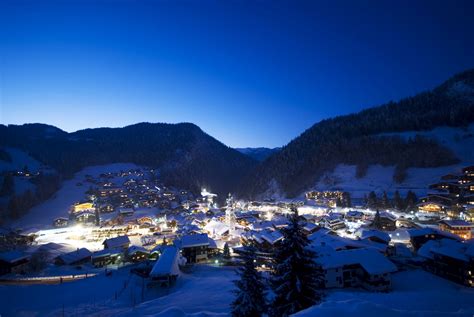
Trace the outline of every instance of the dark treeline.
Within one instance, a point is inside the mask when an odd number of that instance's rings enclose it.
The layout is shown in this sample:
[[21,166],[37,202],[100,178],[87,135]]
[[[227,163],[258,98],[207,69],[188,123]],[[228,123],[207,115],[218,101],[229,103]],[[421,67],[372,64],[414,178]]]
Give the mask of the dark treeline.
[[405,198],[402,197],[398,190],[395,191],[392,199],[389,199],[387,192],[384,191],[382,195],[379,197],[373,191],[364,197],[364,201],[367,207],[373,209],[394,209],[400,211],[409,211],[416,210],[417,206],[417,201],[418,199],[415,193],[411,191],[408,191]]
[[0,204],[0,224],[7,220],[12,220],[20,218],[22,215],[26,214],[29,209],[48,199],[59,189],[61,182],[61,177],[57,174],[40,174],[36,176],[31,180],[35,187],[35,191],[28,190],[20,194],[14,194],[14,185],[13,176],[9,173],[4,176],[0,190],[5,198],[7,199],[7,204]]
[[0,146],[8,146],[17,147],[24,150],[36,159],[56,169],[63,176],[67,178],[86,166],[125,162],[129,162],[160,169],[162,177],[167,184],[198,192],[202,186],[224,195],[233,190],[243,175],[254,168],[257,163],[250,158],[228,147],[206,134],[198,127],[190,123],[174,124],[159,124],[141,123],[123,128],[107,128],[89,129],[68,133],[54,127],[38,124],[31,124],[19,126],[12,125],[8,126],[0,125]]
[[[441,126],[462,127],[474,121],[474,99],[472,95],[474,84],[474,70],[470,70],[454,77],[434,90],[395,102],[362,111],[358,113],[324,120],[313,126],[258,166],[256,171],[245,180],[242,189],[242,195],[253,197],[265,191],[272,180],[276,180],[284,192],[290,196],[295,196],[314,184],[324,173],[332,170],[339,164],[348,164],[357,165],[357,176],[364,177],[369,164],[395,165],[394,181],[402,182],[405,176],[406,169],[410,167],[436,167],[456,163],[457,159],[451,151],[433,140],[416,136],[407,140],[397,136],[390,136],[386,134],[408,131],[418,131],[429,130]],[[466,86],[471,89],[459,89]]]

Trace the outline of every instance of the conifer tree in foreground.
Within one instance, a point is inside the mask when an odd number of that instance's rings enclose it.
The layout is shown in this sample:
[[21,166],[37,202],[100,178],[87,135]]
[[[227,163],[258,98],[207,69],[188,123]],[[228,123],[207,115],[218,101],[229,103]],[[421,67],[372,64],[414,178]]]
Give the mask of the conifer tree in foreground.
[[282,230],[284,237],[282,243],[275,253],[275,269],[273,274],[272,285],[275,295],[271,310],[271,315],[277,317],[289,315],[319,303],[321,300],[321,294],[319,291],[322,285],[322,271],[315,261],[316,253],[309,249],[309,241],[303,232],[296,208],[292,208],[293,214],[290,219],[288,227]]
[[265,294],[265,286],[261,274],[256,270],[255,257],[255,248],[246,245],[245,249],[245,253],[243,256],[244,264],[237,272],[241,279],[233,282],[237,287],[235,294],[237,295],[232,305],[232,317],[259,317],[266,311]]

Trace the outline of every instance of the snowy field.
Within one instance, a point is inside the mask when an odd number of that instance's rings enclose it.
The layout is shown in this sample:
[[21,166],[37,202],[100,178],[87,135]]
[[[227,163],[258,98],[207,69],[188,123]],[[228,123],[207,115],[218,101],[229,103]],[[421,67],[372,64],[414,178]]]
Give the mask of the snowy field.
[[[175,285],[169,289],[146,289],[143,303],[132,305],[141,301],[141,280],[137,277],[130,278],[127,268],[121,270],[111,277],[100,276],[79,281],[57,285],[8,286],[0,286],[0,312],[2,316],[61,316],[64,303],[66,316],[158,316],[162,317],[209,316],[229,316],[229,306],[233,299],[232,291],[234,287],[232,282],[236,277],[234,269],[208,266],[196,266],[193,274],[183,274]],[[297,316],[381,316],[385,317],[400,316],[472,316],[474,312],[474,290],[455,284],[426,272],[418,270],[395,273],[393,277],[393,291],[389,293],[373,293],[360,290],[330,290],[322,304],[297,314]],[[126,289],[120,293],[125,281],[129,281]],[[115,299],[115,292],[119,292],[118,299]]]
[[[114,272],[110,278],[103,275],[79,281],[54,285],[8,286],[0,286],[0,316],[61,316],[63,303],[66,316],[139,316],[143,315],[164,316],[227,316],[233,296],[231,292],[233,285],[232,281],[236,278],[233,268],[221,268],[209,266],[196,266],[194,273],[181,275],[176,284],[169,289],[163,288],[145,289],[144,296],[145,303],[140,304],[142,296],[142,283],[140,278],[134,275],[130,277],[129,270],[125,268]],[[128,280],[128,286],[122,291],[124,284]],[[115,300],[115,293],[119,295]]]
[[[83,181],[86,174],[94,176],[94,177],[107,172],[118,172],[122,170],[127,170],[139,168],[137,165],[129,163],[119,163],[115,164],[88,167],[77,173],[72,179],[64,181],[61,188],[48,200],[30,210],[25,216],[11,224],[12,227],[26,230],[33,229],[42,229],[52,227],[53,219],[59,217],[67,217],[71,205],[85,198],[85,192],[89,189],[89,184]],[[83,186],[77,186],[77,182],[82,182]]]

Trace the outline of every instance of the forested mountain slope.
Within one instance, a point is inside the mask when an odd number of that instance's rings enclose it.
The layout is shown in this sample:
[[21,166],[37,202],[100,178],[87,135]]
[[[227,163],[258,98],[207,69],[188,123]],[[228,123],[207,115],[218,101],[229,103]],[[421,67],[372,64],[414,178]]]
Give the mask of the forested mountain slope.
[[102,128],[81,130],[73,133],[68,133],[51,126],[40,124],[33,124],[0,126],[0,146],[8,146],[22,149],[38,160],[56,169],[65,177],[70,177],[74,173],[87,166],[125,162],[159,168],[164,179],[168,184],[197,191],[203,186],[222,194],[233,191],[243,175],[254,168],[258,164],[254,160],[223,144],[205,133],[196,125],[189,123],[172,124],[154,123],[141,123],[121,128]]
[[408,139],[391,133],[409,131],[428,131],[440,126],[463,127],[474,121],[474,70],[469,70],[453,77],[435,89],[399,101],[368,109],[355,114],[341,116],[321,121],[307,130],[261,164],[256,169],[241,185],[241,195],[248,197],[266,196],[273,192],[292,197],[315,185],[322,175],[333,170],[338,164],[357,165],[357,177],[363,177],[369,165],[395,166],[394,181],[403,182],[406,169],[410,167],[434,167],[445,166],[457,163],[459,160],[453,152],[432,138],[416,135]]

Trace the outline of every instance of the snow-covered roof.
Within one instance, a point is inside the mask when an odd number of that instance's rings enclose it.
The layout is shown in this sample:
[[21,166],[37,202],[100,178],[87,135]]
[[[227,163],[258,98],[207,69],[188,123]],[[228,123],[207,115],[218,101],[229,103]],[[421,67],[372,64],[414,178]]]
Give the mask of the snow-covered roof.
[[377,230],[371,229],[373,230],[362,229],[364,230],[362,230],[358,232],[358,237],[359,235],[360,239],[364,239],[377,238],[387,243],[389,243],[391,239],[389,235],[385,232],[384,232]]
[[114,238],[106,239],[103,243],[103,245],[107,248],[113,248],[122,247],[126,245],[126,244],[130,244],[130,240],[129,240],[128,236],[124,235],[125,236],[119,236]]
[[13,251],[8,251],[0,253],[0,260],[10,263],[14,263],[28,258],[28,255],[18,250],[11,250]]
[[177,245],[181,248],[185,248],[201,246],[208,246],[209,244],[209,239],[207,234],[194,234],[190,235],[186,235],[181,238],[177,243]]
[[358,241],[342,237],[332,234],[331,235],[332,231],[325,229],[320,229],[307,237],[311,242],[311,246],[314,248],[320,248],[321,246],[328,247],[334,250],[338,250],[350,248],[363,248],[367,246]]
[[339,268],[348,265],[359,264],[365,271],[371,275],[389,273],[397,271],[397,267],[392,262],[379,252],[371,249],[353,249],[349,250],[342,250],[323,255],[317,258],[317,262],[321,264],[324,269]]
[[133,245],[128,248],[128,254],[131,255],[136,254],[134,253],[140,252],[148,254],[151,253],[148,250],[143,247],[139,246],[138,246]]
[[86,258],[91,256],[93,254],[86,248],[82,248],[59,256],[57,257],[62,260],[65,264],[72,264],[79,261],[86,259]]
[[441,220],[440,223],[443,223],[450,227],[474,227],[474,224],[471,223],[463,220],[457,219],[453,219],[455,220]]
[[442,239],[438,240],[431,240],[424,244],[418,251],[418,255],[426,258],[433,259],[433,255],[437,254],[457,259],[463,261],[467,262],[471,261],[474,257],[474,245],[469,243],[465,243],[449,239]]
[[105,249],[93,253],[92,256],[93,259],[98,258],[115,255],[117,255],[121,254],[121,251],[116,249],[115,250],[111,249]]
[[204,230],[208,231],[209,233],[218,235],[222,235],[229,231],[229,227],[225,224],[221,222],[214,219],[211,220],[211,221],[204,226]]
[[461,240],[462,239],[458,236],[448,232],[432,228],[426,227],[425,228],[415,229],[408,229],[407,231],[411,238],[416,237],[427,235],[431,235],[432,234],[444,236],[444,237],[457,240]]
[[167,246],[163,251],[163,252],[159,258],[155,263],[150,273],[150,277],[157,277],[169,275],[179,275],[179,254],[177,246]]
[[311,231],[317,228],[318,226],[316,224],[312,223],[306,223],[303,227],[303,229],[310,232]]

